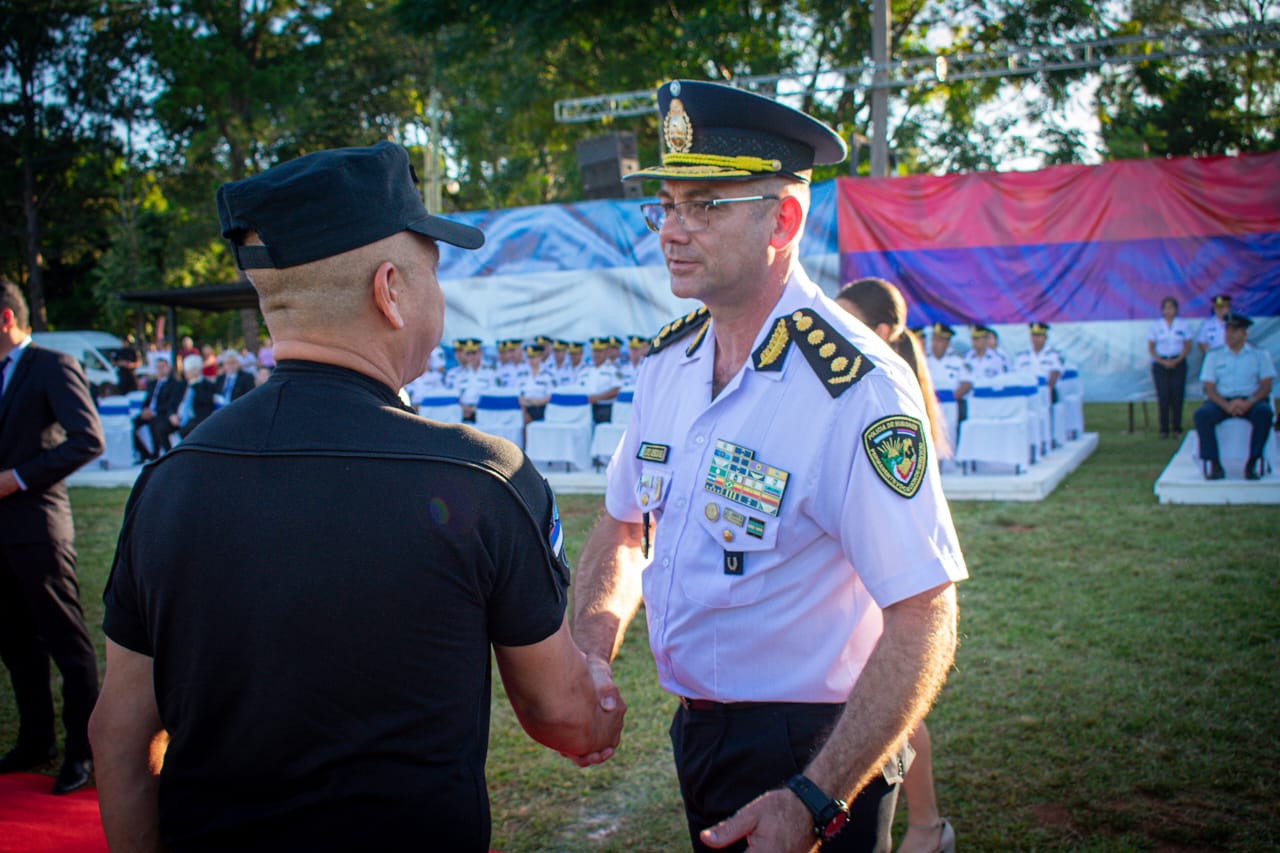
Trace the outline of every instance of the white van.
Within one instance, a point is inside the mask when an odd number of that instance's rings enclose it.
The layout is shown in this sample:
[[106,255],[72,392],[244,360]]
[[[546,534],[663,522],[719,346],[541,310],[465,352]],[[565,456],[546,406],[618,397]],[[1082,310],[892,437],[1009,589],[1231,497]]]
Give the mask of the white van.
[[95,397],[99,396],[100,391],[104,385],[117,386],[118,376],[114,362],[119,350],[126,346],[122,340],[106,332],[87,330],[76,331],[32,332],[33,341],[43,347],[69,354],[79,362],[85,373]]

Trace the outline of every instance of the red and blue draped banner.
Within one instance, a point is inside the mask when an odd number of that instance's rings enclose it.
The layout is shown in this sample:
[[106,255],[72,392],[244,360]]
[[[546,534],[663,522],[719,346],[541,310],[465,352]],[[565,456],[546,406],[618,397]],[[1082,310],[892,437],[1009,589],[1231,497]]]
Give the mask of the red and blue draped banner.
[[1233,310],[1254,317],[1280,315],[1280,153],[1241,156],[1110,162],[1099,166],[1060,166],[1038,171],[838,180],[839,245],[842,281],[875,275],[896,283],[908,298],[912,325],[938,321],[961,323],[1087,322],[1146,319],[1158,316],[1160,301],[1168,295],[1180,300],[1182,316],[1207,316],[1212,298],[1221,292],[1233,296]]

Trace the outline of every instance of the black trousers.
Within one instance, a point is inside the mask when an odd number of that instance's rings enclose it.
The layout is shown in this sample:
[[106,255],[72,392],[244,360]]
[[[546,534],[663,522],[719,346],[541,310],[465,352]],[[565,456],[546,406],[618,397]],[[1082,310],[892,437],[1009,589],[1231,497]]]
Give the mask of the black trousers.
[[1151,365],[1153,381],[1157,396],[1160,431],[1162,435],[1169,434],[1171,426],[1174,432],[1182,432],[1181,422],[1184,399],[1187,368],[1185,358],[1172,368],[1168,368],[1156,362]]
[[56,744],[49,661],[51,657],[63,678],[63,723],[66,731],[65,758],[83,761],[91,757],[87,731],[88,720],[98,694],[99,685],[96,655],[84,619],[75,572],[76,553],[70,542],[0,544],[0,656],[9,672],[19,714],[18,747],[40,751]]
[[[142,459],[157,458],[171,449],[172,442],[171,437],[176,430],[165,416],[157,414],[149,420],[142,420],[140,416],[133,419],[133,441],[134,449]],[[138,429],[148,429],[152,439],[152,447],[149,451],[140,440],[137,433]]]
[[[1194,413],[1194,420],[1199,438],[1201,460],[1210,461],[1220,462],[1219,449],[1216,434],[1216,425],[1232,417],[1214,403],[1206,400]],[[1264,400],[1254,404],[1243,417],[1251,423],[1251,433],[1249,457],[1250,461],[1261,457],[1271,425],[1273,414],[1270,406]]]
[[[827,738],[844,705],[785,703],[771,703],[697,711],[678,706],[669,731],[693,849],[699,853],[712,850],[701,843],[697,833],[725,819],[759,795],[784,785],[790,777],[802,771]],[[891,828],[899,789],[878,776],[850,804],[850,820],[836,837],[821,847],[825,852],[891,851]],[[745,842],[725,849],[736,851],[746,850]]]

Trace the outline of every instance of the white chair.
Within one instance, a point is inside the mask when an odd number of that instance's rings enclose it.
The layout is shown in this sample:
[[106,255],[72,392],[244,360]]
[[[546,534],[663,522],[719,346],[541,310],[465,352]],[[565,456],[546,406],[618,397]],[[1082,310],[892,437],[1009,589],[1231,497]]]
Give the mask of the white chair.
[[1058,384],[1059,396],[1062,414],[1065,420],[1065,432],[1068,440],[1074,440],[1080,437],[1084,433],[1083,403],[1084,393],[1082,380],[1077,370],[1073,369],[1065,369],[1061,375]]
[[943,431],[952,454],[952,459],[942,460],[942,470],[946,470],[952,466],[957,445],[958,406],[953,389],[934,389],[943,418]]
[[104,452],[99,459],[99,464],[103,469],[118,468],[129,468],[133,463],[132,422],[130,415],[129,400],[124,396],[112,396],[99,399],[97,405],[99,418],[102,426],[105,442]]
[[480,395],[476,408],[475,423],[476,428],[489,434],[506,438],[522,448],[524,447],[524,414],[517,393],[486,393]]
[[610,421],[595,425],[590,448],[590,455],[597,469],[607,465],[622,440],[632,410],[634,390],[624,388],[613,402]]
[[[1241,478],[1243,469],[1248,460],[1253,426],[1245,418],[1228,418],[1215,426],[1219,452],[1219,460],[1228,476],[1234,478]],[[1264,476],[1271,474],[1280,463],[1278,458],[1274,431],[1268,427],[1262,455]],[[1198,432],[1193,429],[1193,457],[1199,464],[1201,461]]]
[[545,410],[544,420],[527,424],[525,452],[535,464],[546,465],[560,463],[578,470],[588,470],[592,465],[590,449],[593,429],[592,407],[586,393],[553,392]]
[[975,386],[968,397],[968,417],[960,426],[955,460],[966,467],[982,462],[997,463],[1012,466],[1017,474],[1033,462],[1033,429],[1030,400],[1038,393],[1034,385],[1009,385],[1001,387]]
[[418,414],[423,417],[445,423],[462,423],[462,409],[456,393],[439,393],[423,397],[417,407]]

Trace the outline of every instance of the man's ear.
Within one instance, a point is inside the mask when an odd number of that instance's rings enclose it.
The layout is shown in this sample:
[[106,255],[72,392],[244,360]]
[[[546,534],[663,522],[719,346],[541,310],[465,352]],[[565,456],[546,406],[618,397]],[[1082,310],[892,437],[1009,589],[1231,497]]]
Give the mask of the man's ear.
[[781,199],[775,223],[775,228],[770,240],[770,245],[776,249],[785,248],[799,238],[804,221],[804,212],[799,200],[793,196],[785,196]]
[[405,322],[400,312],[398,291],[402,283],[402,276],[393,263],[388,261],[382,263],[374,273],[371,283],[373,297],[376,308],[393,328],[398,330],[404,328]]

